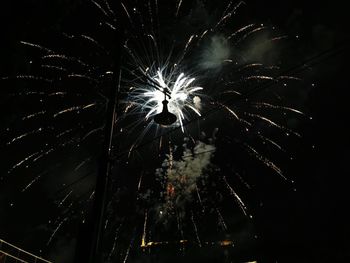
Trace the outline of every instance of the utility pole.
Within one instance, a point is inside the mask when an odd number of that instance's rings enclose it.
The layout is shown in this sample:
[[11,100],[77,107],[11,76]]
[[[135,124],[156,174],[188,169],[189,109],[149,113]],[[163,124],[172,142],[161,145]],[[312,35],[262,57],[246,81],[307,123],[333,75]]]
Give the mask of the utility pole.
[[[121,24],[119,24],[112,38],[115,45],[115,47],[112,53],[114,63],[113,70],[109,75],[108,82],[107,84],[110,88],[110,92],[106,115],[106,119],[104,143],[100,160],[98,164],[99,168],[96,180],[96,185],[95,190],[94,201],[91,213],[85,225],[81,230],[77,246],[77,252],[75,258],[75,263],[80,263],[84,262],[91,263],[103,263],[102,247],[102,243],[104,232],[105,212],[108,201],[108,193],[112,166],[115,161],[112,157],[113,137],[117,115],[121,72],[120,68],[121,62],[121,55],[123,34]],[[117,1],[117,13],[119,16],[120,1]]]

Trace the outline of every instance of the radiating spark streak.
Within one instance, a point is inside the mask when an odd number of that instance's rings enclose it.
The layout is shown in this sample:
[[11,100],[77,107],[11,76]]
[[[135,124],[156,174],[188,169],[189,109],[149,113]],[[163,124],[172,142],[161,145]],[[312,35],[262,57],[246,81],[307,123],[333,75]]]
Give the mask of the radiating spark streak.
[[257,76],[249,76],[244,78],[244,80],[274,80],[274,78],[270,76],[266,76],[260,75],[261,76],[255,75]]
[[240,96],[243,94],[239,92],[234,90],[228,90],[230,91],[225,91],[221,93],[224,94],[235,94]]
[[202,244],[198,233],[198,229],[196,224],[195,221],[193,211],[191,211],[191,219],[195,232],[197,240],[199,247],[202,247]]
[[53,239],[59,229],[60,229],[64,222],[66,222],[68,219],[68,217],[65,217],[58,225],[50,237],[46,245],[49,245]]
[[281,40],[286,39],[289,37],[287,36],[278,36],[280,37],[275,37],[269,40],[270,41],[277,41]]
[[239,29],[232,34],[228,37],[228,40],[240,33],[255,26],[255,24],[250,24],[248,25],[243,27]]
[[245,114],[251,117],[259,119],[266,122],[270,125],[279,129],[285,131],[289,133],[291,133],[298,137],[300,137],[302,136],[298,133],[283,126],[278,124],[273,121],[272,120],[260,115],[256,114],[248,113],[246,112]]
[[27,190],[35,183],[45,174],[48,172],[46,171],[45,171],[41,173],[37,176],[28,184],[22,189],[22,192],[25,192]]
[[133,24],[133,22],[129,13],[126,7],[122,1],[121,4],[123,8],[123,9],[125,12],[131,24]]
[[39,65],[43,68],[52,69],[64,72],[67,72],[67,69],[66,68],[53,65],[41,64],[43,65]]
[[68,129],[62,132],[57,135],[56,134],[56,138],[59,138],[73,131],[75,129]]
[[119,233],[121,228],[123,224],[123,221],[116,230],[114,238],[113,245],[110,252],[108,256],[108,262],[112,261],[111,260],[111,258],[117,246],[117,241],[119,237]]
[[47,112],[45,111],[39,111],[41,112],[37,112],[23,117],[22,120],[22,121],[27,120],[32,118],[37,117],[41,115],[43,115]]
[[265,66],[261,63],[251,63],[253,64],[248,64],[243,66],[243,67],[238,70],[239,71],[252,68],[255,67],[260,67]]
[[21,44],[26,45],[28,46],[37,48],[48,53],[54,53],[53,51],[41,45],[37,44],[24,41],[20,41]]
[[150,20],[150,24],[152,29],[151,29],[153,32],[153,17],[151,4],[150,0],[148,0],[148,11]]
[[252,155],[268,167],[275,171],[278,174],[285,180],[287,180],[287,179],[283,174],[281,169],[271,161],[262,155],[255,149],[251,146],[247,144],[244,144],[249,153]]
[[234,195],[234,198],[236,202],[239,206],[243,212],[246,217],[247,215],[247,208],[243,201],[242,201],[240,197],[231,186],[227,181],[226,177],[224,176],[223,175],[223,180],[226,185],[227,188],[230,192],[233,197]]
[[71,112],[76,111],[84,110],[92,107],[97,105],[97,103],[92,103],[90,104],[78,106],[75,106],[62,110],[58,112],[53,115],[54,118],[58,117],[60,115]]
[[177,17],[182,4],[183,0],[178,0],[178,2],[176,10],[175,17]]
[[255,33],[266,29],[268,27],[262,26],[250,31],[243,36],[235,43],[236,45],[240,43],[246,39],[251,35]]
[[118,30],[117,29],[114,25],[106,21],[104,21],[104,25],[108,26],[108,27],[114,31]]
[[236,172],[235,174],[238,178],[247,188],[247,189],[251,190],[252,188],[242,177],[239,173]]
[[19,167],[24,164],[24,163],[28,161],[39,154],[40,152],[41,151],[37,152],[36,152],[30,155],[23,159],[19,162],[12,166],[11,169],[9,169],[8,173],[10,173],[15,169]]
[[75,57],[71,57],[66,55],[58,54],[53,54],[51,55],[46,55],[42,57],[43,60],[50,59],[58,59],[74,62],[76,62],[82,66],[86,67],[90,66],[79,59]]
[[289,76],[279,76],[278,79],[282,79],[283,81],[283,79],[292,80],[300,81],[301,79],[297,77]]
[[33,131],[28,132],[18,136],[12,139],[11,141],[7,142],[7,145],[13,144],[15,142],[19,140],[29,136],[30,135],[36,134],[42,132],[43,128],[40,127],[40,128]]
[[227,226],[223,217],[221,213],[217,207],[216,210],[218,214],[219,221],[223,227],[226,232],[227,230]]
[[72,189],[61,201],[58,205],[58,207],[61,207],[63,204],[72,193],[73,191]]
[[279,145],[279,144],[272,140],[262,135],[259,135],[259,136],[263,141],[264,142],[268,142],[279,149],[280,150],[284,152],[286,151]]
[[80,164],[75,167],[74,171],[76,172],[77,171],[87,163],[90,161],[91,161],[91,157],[89,157],[87,158],[80,163]]
[[135,230],[131,240],[127,250],[126,253],[125,257],[124,258],[123,263],[126,263],[128,259],[130,251],[132,247],[134,241],[135,235]]
[[89,198],[89,200],[92,200],[94,198],[95,194],[95,190],[93,190],[90,195]]
[[138,192],[139,192],[142,184],[143,175],[145,174],[141,173],[139,180],[137,190],[138,188]]
[[103,0],[103,2],[104,2],[106,6],[108,11],[114,16],[115,16],[115,14],[112,8],[111,8],[109,3],[108,0]]
[[219,21],[215,26],[214,29],[215,29],[228,20],[232,15],[236,13],[236,10],[242,5],[246,3],[243,1],[241,1],[233,8],[234,9],[222,17]]
[[53,80],[37,76],[31,75],[15,75],[17,76],[9,77],[2,77],[2,80],[8,80],[15,79],[26,80],[41,81],[49,83],[52,83],[53,81]]
[[63,96],[67,95],[67,92],[53,92],[55,93],[50,93],[47,95],[48,97],[57,96]]
[[32,163],[33,161],[33,163],[39,160],[45,156],[46,156],[55,150],[56,149],[52,148],[42,153],[34,159],[33,159]]
[[141,242],[141,246],[142,248],[146,247],[147,242],[146,241],[146,237],[147,225],[148,213],[149,212],[145,211],[145,217],[144,221],[143,232]]
[[190,105],[187,105],[187,107],[188,107],[194,111],[198,116],[201,116],[201,114],[197,109]]
[[217,102],[217,106],[218,105],[225,109],[238,120],[240,120],[239,116],[231,109],[227,106],[221,103]]
[[202,202],[202,198],[201,198],[199,190],[197,184],[196,186],[196,191],[199,202],[202,208],[202,212],[204,212],[204,206]]
[[197,44],[199,44],[204,37],[209,31],[210,30],[205,30],[201,35],[199,38],[199,39]]
[[180,64],[183,60],[185,56],[187,53],[189,47],[195,37],[197,37],[197,35],[191,35],[189,39],[186,43],[184,50],[182,53],[181,57],[180,58],[177,63],[178,64]]
[[90,131],[81,138],[81,141],[83,141],[87,138],[93,134],[98,132],[99,131],[103,130],[105,126],[101,126],[101,127],[96,128]]
[[200,90],[204,90],[203,89],[202,87],[196,87],[191,89],[190,88],[189,93],[193,93]]
[[91,81],[95,83],[99,83],[100,82],[96,79],[92,77],[86,75],[80,74],[70,74],[66,76],[68,77],[66,78],[78,78],[85,79]]
[[100,4],[93,0],[90,0],[98,9],[99,10],[108,18],[110,19],[111,18],[109,14],[107,12]]
[[274,105],[269,103],[262,102],[258,102],[260,103],[253,103],[253,106],[257,108],[267,108],[281,110],[285,110],[300,114],[301,115],[305,115],[304,113],[300,111],[293,108],[278,105]]

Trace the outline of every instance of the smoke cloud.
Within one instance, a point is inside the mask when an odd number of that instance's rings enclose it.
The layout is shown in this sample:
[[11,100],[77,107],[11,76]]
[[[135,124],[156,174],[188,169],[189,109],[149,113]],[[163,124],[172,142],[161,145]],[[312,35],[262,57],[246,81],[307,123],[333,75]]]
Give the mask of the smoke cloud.
[[224,36],[216,35],[210,39],[210,42],[208,46],[204,49],[200,59],[200,66],[204,69],[220,69],[223,64],[226,60],[230,59],[231,49],[230,51],[230,46],[227,39]]

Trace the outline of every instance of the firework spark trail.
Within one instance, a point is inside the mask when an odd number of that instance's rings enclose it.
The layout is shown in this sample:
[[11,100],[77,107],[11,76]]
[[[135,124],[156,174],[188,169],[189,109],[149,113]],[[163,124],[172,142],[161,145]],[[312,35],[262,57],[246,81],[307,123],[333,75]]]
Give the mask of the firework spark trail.
[[24,163],[28,161],[34,157],[40,154],[41,151],[37,151],[39,152],[36,152],[26,157],[11,167],[8,171],[8,173],[10,173],[15,169],[19,167],[24,164]]
[[217,102],[216,103],[216,104],[228,111],[228,112],[238,120],[240,120],[240,119],[236,112],[235,113],[232,109],[225,105],[221,103]]
[[178,211],[175,212],[177,221],[177,227],[180,234],[182,240],[184,240],[184,233],[183,231],[181,218]]
[[106,17],[107,18],[111,19],[110,14],[108,14],[108,13],[100,4],[93,0],[90,0],[90,2],[96,6],[98,10],[100,10]]
[[[220,19],[218,23],[214,26],[213,30],[214,30],[223,24],[230,18],[231,18],[231,16],[235,14],[237,9],[242,5],[246,3],[244,1],[240,1],[234,8]],[[226,13],[228,11],[227,9]]]
[[76,111],[85,110],[95,106],[99,104],[96,103],[89,103],[89,104],[77,106],[72,106],[74,107],[67,108],[58,112],[54,114],[53,115],[54,119],[55,118],[63,114]]
[[81,168],[86,164],[91,161],[92,157],[89,157],[87,158],[77,165],[74,169],[75,172],[79,170]]
[[216,209],[218,216],[219,221],[225,231],[229,230],[227,228],[227,226],[223,217],[219,209],[217,207]]
[[268,142],[269,143],[276,147],[278,149],[283,152],[286,152],[286,150],[280,145],[276,142],[271,139],[264,136],[260,134],[258,136],[262,139],[264,143]]
[[224,176],[223,175],[223,180],[226,185],[227,188],[230,192],[233,197],[234,195],[234,199],[237,203],[243,212],[245,216],[249,215],[247,213],[247,208],[243,201],[241,199],[239,195],[238,195],[227,181],[226,177]]
[[257,26],[254,24],[250,24],[248,25],[247,25],[237,30],[228,37],[228,41],[229,40],[234,37],[238,34],[251,28]]
[[43,131],[43,128],[41,127],[37,129],[23,134],[16,137],[11,140],[12,141],[7,142],[7,145],[10,145],[17,141],[25,138],[29,136],[30,135],[37,134]]
[[288,107],[278,105],[274,105],[269,103],[263,102],[259,102],[257,103],[253,103],[252,106],[258,108],[267,108],[280,110],[284,110],[289,111],[300,114],[301,115],[305,115],[304,113],[296,109]]
[[42,77],[31,75],[15,75],[17,76],[6,77],[2,77],[2,80],[9,80],[13,79],[26,80],[40,81],[48,83],[53,83],[53,80]]
[[141,247],[146,247],[147,242],[146,241],[147,224],[148,217],[148,213],[149,212],[145,211],[145,216],[144,221],[143,232],[141,242]]
[[93,68],[95,68],[90,65],[89,65],[81,60],[75,57],[69,56],[62,54],[49,54],[51,55],[46,55],[41,57],[42,60],[55,59],[63,60],[73,62],[75,62],[84,67]]
[[288,39],[288,36],[278,36],[280,37],[275,37],[271,39],[267,40],[271,42],[273,41],[277,41],[285,39]]
[[129,245],[124,258],[123,263],[126,263],[128,259],[130,252],[131,248],[132,248],[135,237],[135,230],[132,232],[134,232],[132,236],[132,238]]
[[176,10],[175,17],[178,17],[179,11],[181,7],[183,0],[178,0],[177,6]]
[[32,163],[36,162],[44,157],[48,155],[56,149],[53,148],[48,149],[50,150],[45,151],[41,151],[41,154],[36,157],[32,160]]
[[45,171],[41,173],[37,176],[29,183],[22,189],[22,192],[24,192],[28,190],[32,185],[38,181],[39,181],[40,178],[48,172],[46,171]]
[[99,82],[99,80],[95,78],[91,77],[87,75],[81,74],[70,74],[66,76],[66,78],[70,78],[74,79],[72,78],[81,79],[85,79],[95,83],[96,84],[100,83]]
[[45,51],[48,55],[49,53],[53,53],[55,52],[41,45],[37,44],[24,41],[20,41],[19,43],[24,45],[40,49],[40,50]]
[[196,224],[195,221],[193,211],[191,211],[191,220],[193,225],[197,240],[199,247],[202,247],[202,244],[198,233],[198,229]]
[[73,192],[73,190],[71,190],[60,202],[58,205],[58,207],[61,207],[67,199]]
[[204,212],[205,211],[204,206],[202,202],[202,197],[201,199],[200,193],[197,185],[196,187],[196,191],[199,202],[202,208],[202,212]]
[[260,161],[265,165],[270,168],[278,174],[285,180],[288,181],[288,180],[284,175],[281,169],[270,160],[262,155],[255,149],[251,146],[247,144],[244,144],[248,152],[249,153],[253,156],[258,160]]
[[72,132],[73,131],[75,130],[73,129],[68,129],[56,135],[56,138],[59,138],[63,136]]
[[249,113],[245,112],[245,114],[251,117],[259,119],[266,122],[270,125],[288,133],[291,133],[298,137],[300,137],[302,136],[298,133],[283,126],[276,123],[270,119],[263,116],[257,114]]
[[238,178],[245,186],[247,189],[251,190],[252,188],[243,178],[240,174],[236,172],[235,174]]
[[41,64],[40,67],[48,69],[52,69],[58,71],[64,72],[65,73],[69,71],[66,68],[54,65],[45,64]]
[[65,217],[58,225],[55,230],[54,230],[47,243],[46,242],[47,247],[51,242],[58,231],[62,226],[69,218],[67,217]]
[[255,76],[249,76],[244,78],[245,81],[254,80],[274,80],[274,78],[270,76],[266,76],[260,75],[261,76],[257,75],[253,75]]
[[245,40],[250,36],[260,31],[267,29],[267,27],[266,26],[263,26],[256,28],[250,31],[244,35],[235,42],[235,45],[237,45],[244,41]]
[[103,45],[98,41],[92,37],[84,34],[78,35],[70,35],[66,33],[63,33],[63,36],[69,39],[81,39],[86,41],[92,44],[93,44],[93,46],[100,50],[104,52],[104,54],[109,55],[109,53]]
[[117,242],[119,237],[119,233],[121,229],[122,225],[123,227],[123,221],[118,227],[115,232],[115,234],[112,247],[108,255],[108,259],[107,262],[110,262],[113,254],[117,247]]

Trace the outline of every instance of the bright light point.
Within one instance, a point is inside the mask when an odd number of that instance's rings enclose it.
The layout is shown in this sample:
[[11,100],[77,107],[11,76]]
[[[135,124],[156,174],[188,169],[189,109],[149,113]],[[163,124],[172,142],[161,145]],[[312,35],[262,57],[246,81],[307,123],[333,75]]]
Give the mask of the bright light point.
[[[145,120],[152,118],[156,115],[161,113],[163,109],[163,102],[166,98],[168,102],[167,106],[170,113],[174,114],[177,118],[176,124],[181,126],[184,131],[183,122],[191,117],[187,115],[191,112],[201,117],[200,108],[201,110],[201,99],[198,95],[198,92],[204,88],[191,85],[195,82],[195,78],[191,78],[183,72],[178,75],[171,72],[166,75],[164,73],[166,69],[158,69],[155,73],[150,67],[147,73],[152,81],[149,81],[148,84],[143,84],[133,90],[134,96],[133,100],[140,108],[142,112],[146,112]],[[164,94],[164,90],[168,90],[167,95]]]

